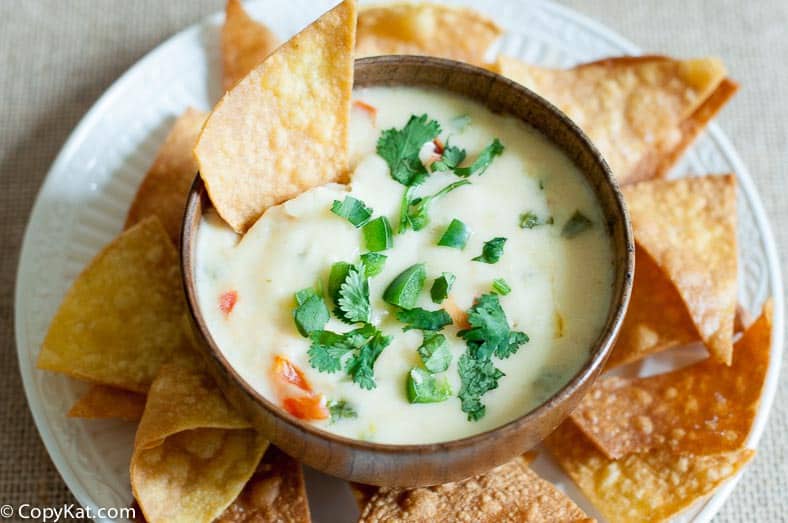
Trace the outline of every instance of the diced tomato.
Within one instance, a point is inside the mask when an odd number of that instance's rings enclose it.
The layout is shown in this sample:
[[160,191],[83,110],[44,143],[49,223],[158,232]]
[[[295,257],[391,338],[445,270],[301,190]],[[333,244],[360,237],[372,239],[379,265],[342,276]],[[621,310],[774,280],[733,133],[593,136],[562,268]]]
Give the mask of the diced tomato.
[[308,396],[291,397],[283,399],[283,406],[285,410],[297,418],[307,420],[320,420],[329,418],[329,412],[322,395],[306,395]]
[[452,319],[454,325],[461,329],[469,328],[468,316],[467,312],[458,307],[450,294],[443,303],[443,307]]
[[435,153],[440,156],[444,153],[445,147],[443,143],[440,139],[440,138],[436,137],[433,141],[433,143],[435,147]]
[[312,388],[302,371],[286,358],[276,355],[274,362],[273,371],[276,378],[286,383],[294,385],[303,391],[311,393],[312,392]]
[[359,100],[353,100],[353,106],[367,113],[373,122],[376,120],[377,110],[375,107],[363,101]]
[[222,312],[227,316],[231,313],[238,299],[238,293],[234,290],[233,290],[222,293],[219,298],[219,307]]

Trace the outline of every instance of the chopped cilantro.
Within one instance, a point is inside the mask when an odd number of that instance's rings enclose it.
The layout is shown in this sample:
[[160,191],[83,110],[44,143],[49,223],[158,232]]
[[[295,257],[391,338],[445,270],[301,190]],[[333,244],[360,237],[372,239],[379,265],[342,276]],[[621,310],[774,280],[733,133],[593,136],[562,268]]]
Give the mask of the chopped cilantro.
[[562,230],[562,236],[569,239],[573,238],[590,228],[594,223],[577,209],[568,221],[567,221]]
[[438,191],[432,195],[424,197],[418,197],[409,201],[407,207],[405,218],[401,220],[399,233],[408,228],[412,228],[415,232],[422,229],[429,224],[429,209],[433,202],[438,198],[460,187],[471,183],[466,180],[461,180],[450,184]]
[[357,411],[344,399],[342,400],[329,402],[328,405],[330,416],[330,423],[332,424],[344,419],[352,419],[357,418]]
[[370,252],[361,255],[361,263],[363,264],[365,273],[367,277],[372,277],[378,275],[383,269],[388,256],[374,252]]
[[452,395],[451,387],[445,375],[439,377],[434,375],[423,369],[417,368],[412,368],[408,375],[407,386],[407,398],[410,403],[433,403],[445,401]]
[[420,149],[423,145],[437,137],[441,130],[439,123],[435,120],[431,120],[424,114],[420,116],[412,115],[406,125],[400,130],[393,128],[383,131],[377,143],[377,153],[387,162],[392,178],[406,186],[412,186],[422,184],[429,174],[419,158]]
[[296,307],[293,312],[294,321],[297,329],[302,336],[306,337],[313,331],[323,329],[330,317],[330,315],[323,298],[322,294],[312,288],[307,288],[299,291],[295,294]]
[[392,305],[405,309],[409,309],[415,306],[419,294],[423,287],[426,275],[426,270],[424,264],[415,264],[402,272],[391,282],[385,290],[383,296],[383,300]]
[[440,277],[436,278],[431,288],[430,293],[433,303],[439,304],[448,297],[448,294],[452,286],[456,279],[455,275],[447,272],[443,272]]
[[343,319],[351,323],[368,322],[371,312],[369,293],[369,284],[363,267],[351,266],[344,281],[340,286],[338,296],[337,305],[342,314]]
[[493,281],[492,286],[492,291],[500,295],[507,295],[511,292],[511,288],[506,281],[502,278],[498,278]]
[[333,300],[334,304],[338,305],[340,287],[347,277],[349,271],[353,264],[341,261],[333,264],[329,273],[328,290],[329,297]]
[[490,359],[478,360],[465,353],[459,358],[458,369],[461,380],[461,386],[458,396],[461,401],[461,410],[467,413],[467,421],[477,421],[485,415],[486,407],[481,401],[481,397],[486,393],[498,387],[498,380],[506,374],[496,368]]
[[445,246],[453,248],[463,249],[465,246],[471,234],[469,228],[461,221],[457,219],[453,219],[444,233],[438,241],[438,246]]
[[500,358],[506,358],[516,352],[520,345],[528,341],[528,336],[524,333],[517,331],[511,331],[505,314],[500,304],[498,295],[491,293],[480,296],[468,311],[468,321],[470,328],[458,332],[458,336],[465,340],[471,356],[476,359],[489,359],[493,354]]
[[453,170],[459,166],[466,158],[466,150],[450,145],[447,142],[440,159],[432,163],[430,167],[433,172],[440,171],[448,171]]
[[353,381],[365,389],[375,388],[376,384],[374,378],[374,365],[380,354],[390,342],[391,338],[384,335],[372,325],[368,324],[343,334],[322,330],[313,331],[309,336],[312,342],[308,353],[310,365],[320,371],[330,373],[339,371],[342,367],[342,359],[349,355],[345,364],[345,371],[351,376]]
[[424,332],[422,345],[417,349],[425,368],[431,372],[435,373],[447,370],[450,364],[452,356],[447,343],[445,336],[436,332]]
[[473,174],[482,175],[492,162],[494,158],[501,155],[504,150],[504,147],[496,137],[491,144],[484,148],[479,154],[474,162],[468,167],[458,167],[454,169],[455,175],[463,177],[467,177]]
[[477,261],[489,264],[493,264],[498,262],[503,254],[504,246],[507,240],[506,238],[500,237],[496,237],[484,243],[482,250],[482,254],[472,259],[473,261]]
[[470,116],[466,114],[454,116],[449,122],[451,127],[459,133],[461,133],[470,125],[472,121]]
[[372,215],[372,209],[366,206],[364,202],[351,196],[346,196],[342,202],[334,200],[330,211],[341,217],[345,218],[354,226],[358,228],[366,224],[370,219]]
[[365,240],[366,247],[369,251],[376,252],[382,251],[393,247],[392,230],[389,221],[386,216],[381,216],[365,224],[362,230]]
[[528,212],[521,214],[519,224],[520,228],[531,229],[537,226],[546,224],[550,225],[554,223],[552,216],[545,219],[539,218],[536,214],[529,210]]
[[433,311],[429,311],[421,308],[413,308],[411,309],[398,311],[396,315],[398,320],[407,325],[402,329],[405,331],[416,329],[437,331],[448,325],[452,324],[452,320],[449,314],[445,310],[441,309]]

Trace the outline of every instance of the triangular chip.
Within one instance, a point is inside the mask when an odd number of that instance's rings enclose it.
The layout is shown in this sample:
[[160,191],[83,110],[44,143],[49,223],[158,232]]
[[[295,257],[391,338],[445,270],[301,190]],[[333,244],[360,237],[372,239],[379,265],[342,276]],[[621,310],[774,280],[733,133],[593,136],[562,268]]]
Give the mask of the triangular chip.
[[157,217],[150,217],[119,235],[96,256],[77,278],[65,297],[51,324],[44,340],[37,364],[39,368],[64,373],[80,379],[142,393],[146,392],[160,366],[179,351],[187,350],[180,319],[186,313],[177,252]]
[[291,198],[312,187],[335,181],[344,181],[348,168],[348,128],[353,77],[353,48],[355,40],[356,7],[354,0],[345,0],[279,48],[223,97],[207,120],[195,149],[201,175],[213,204],[222,218],[237,232],[244,232],[269,207]]
[[221,45],[223,84],[225,90],[229,89],[258,65],[276,48],[279,42],[277,37],[264,25],[254,20],[246,13],[240,0],[227,0],[225,22],[222,29],[221,38]]
[[624,196],[629,209],[636,241],[652,258],[674,284],[685,303],[704,343],[717,360],[729,364],[731,359],[733,327],[737,298],[736,184],[734,175],[683,178],[672,181],[656,180],[625,187]]
[[200,369],[169,364],[162,367],[150,389],[145,410],[136,434],[130,469],[131,486],[135,497],[147,521],[151,523],[166,522],[196,523],[213,521],[234,501],[256,469],[267,443],[227,402],[211,378]]
[[130,207],[124,228],[127,229],[143,219],[153,215],[158,216],[171,239],[177,245],[188,192],[197,173],[197,165],[192,151],[206,116],[203,112],[189,107],[174,123],[164,143],[159,150],[153,164],[144,178]]
[[744,334],[735,345],[731,367],[710,359],[671,372],[644,378],[609,378],[598,381],[571,415],[576,424],[608,458],[617,459],[631,453],[647,452],[656,448],[667,448],[677,453],[711,454],[741,449],[749,433],[759,405],[762,387],[768,370],[771,345],[771,303],[767,303],[764,313]]
[[472,9],[425,3],[411,3],[369,7],[361,10],[358,19],[356,53],[358,57],[393,54],[427,55],[447,58],[474,64],[481,64],[488,49],[504,32],[491,20]]
[[652,178],[665,172],[708,120],[732,94],[717,97],[698,118],[692,117],[709,99],[724,79],[726,72],[721,62],[715,59],[676,60],[658,56],[628,57],[613,58],[581,65],[567,70],[547,69],[529,65],[502,55],[492,69],[530,88],[556,105],[581,127],[598,148],[621,184]]
[[472,521],[476,523],[518,523],[554,521],[569,522],[592,521],[571,499],[541,478],[529,468],[525,457],[519,457],[484,474],[459,482],[436,486],[411,489],[382,488],[370,498],[362,512],[359,523],[375,523],[384,521],[390,523],[430,523],[464,521]]
[[142,394],[112,387],[101,385],[94,385],[73,404],[67,415],[70,417],[90,419],[119,419],[127,421],[138,421],[141,417],[145,406],[146,396]]
[[639,523],[645,521],[664,521],[686,509],[696,501],[707,496],[729,478],[736,474],[754,455],[754,451],[747,449],[726,453],[701,456],[675,454],[668,450],[657,450],[644,454],[634,454],[617,461],[608,460],[583,434],[571,421],[566,421],[545,440],[544,444],[562,468],[578,486],[585,496],[605,517],[610,523]]
[[607,364],[609,368],[639,360],[646,356],[674,346],[686,344],[700,340],[700,336],[680,295],[673,284],[645,251],[636,246],[636,267],[630,303],[615,345]]
[[266,522],[289,523],[309,523],[311,520],[301,464],[273,446],[269,447],[256,471],[236,500],[214,522],[219,523],[259,523]]

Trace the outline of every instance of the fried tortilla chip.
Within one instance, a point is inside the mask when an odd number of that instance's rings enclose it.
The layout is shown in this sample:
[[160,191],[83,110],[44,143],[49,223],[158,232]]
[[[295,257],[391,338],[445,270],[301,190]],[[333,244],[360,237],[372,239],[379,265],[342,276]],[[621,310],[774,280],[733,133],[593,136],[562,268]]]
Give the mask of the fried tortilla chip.
[[224,89],[228,90],[264,60],[278,45],[278,39],[267,27],[251,18],[244,9],[240,0],[227,0],[225,21],[221,32],[221,48],[223,80]]
[[628,454],[644,452],[657,448],[668,448],[677,453],[712,454],[742,449],[749,433],[759,405],[762,388],[769,365],[772,306],[769,302],[760,318],[749,328],[735,345],[732,364],[728,366],[710,359],[671,372],[644,378],[608,378],[597,382],[571,416],[578,426],[609,459],[618,459]]
[[636,245],[636,267],[630,303],[616,343],[607,364],[609,368],[639,360],[648,355],[676,346],[686,344],[700,340],[700,336],[680,295],[673,284],[647,253]]
[[355,40],[356,7],[354,0],[345,0],[279,48],[224,96],[208,118],[195,148],[201,175],[213,204],[222,218],[238,232],[244,232],[269,207],[291,198],[310,188],[334,181],[345,181],[348,168],[348,127],[353,79],[353,47]]
[[151,386],[145,409],[136,434],[130,469],[131,487],[147,522],[210,522],[222,513],[236,498],[254,472],[268,444],[227,402],[211,378],[197,367],[164,365]]
[[216,523],[254,523],[267,522],[290,523],[309,523],[311,520],[301,464],[275,447],[270,446],[254,474],[236,500],[216,519]]
[[158,218],[150,217],[122,233],[101,251],[80,274],[66,295],[47,332],[37,361],[38,368],[64,373],[77,378],[140,393],[146,392],[160,366],[177,352],[187,350],[180,319],[186,312],[177,253]]
[[188,193],[197,172],[197,165],[192,151],[206,116],[203,112],[189,108],[176,120],[151,167],[142,182],[128,212],[124,228],[128,229],[143,219],[153,215],[158,216],[172,241],[177,245]]
[[562,468],[573,480],[588,499],[611,523],[632,523],[664,521],[686,509],[696,501],[710,494],[726,480],[736,474],[755,454],[754,450],[744,449],[732,452],[700,456],[675,454],[668,450],[657,450],[644,454],[633,454],[616,461],[609,460],[595,447],[571,421],[566,421],[545,440],[544,444]]
[[[535,91],[556,105],[584,130],[605,158],[621,184],[647,179],[665,173],[711,118],[735,91],[735,83],[729,82],[725,86],[734,86],[732,92],[727,88],[707,104],[727,74],[721,62],[715,59],[676,60],[659,56],[627,57],[613,58],[580,65],[569,70],[547,69],[529,65],[502,55],[491,69]],[[704,111],[696,114],[701,107]]]
[[565,522],[592,521],[589,517],[565,495],[548,482],[542,479],[528,467],[526,458],[519,457],[485,474],[459,482],[436,486],[412,489],[381,488],[369,500],[362,512],[359,523],[399,522],[416,523],[433,523],[437,521],[471,521],[475,523],[528,522],[558,521]]
[[629,209],[636,241],[652,258],[674,284],[686,304],[695,325],[713,357],[730,365],[732,348],[733,327],[737,298],[736,182],[734,175],[683,178],[679,180],[656,180],[625,187],[624,194]]
[[69,417],[92,419],[119,419],[127,421],[138,421],[141,417],[145,406],[146,396],[141,394],[103,385],[92,385],[85,394],[76,401],[68,412]]
[[356,53],[358,57],[393,54],[427,55],[447,58],[474,64],[482,64],[487,50],[504,32],[491,20],[472,9],[425,3],[416,3],[367,7],[361,10],[358,19]]

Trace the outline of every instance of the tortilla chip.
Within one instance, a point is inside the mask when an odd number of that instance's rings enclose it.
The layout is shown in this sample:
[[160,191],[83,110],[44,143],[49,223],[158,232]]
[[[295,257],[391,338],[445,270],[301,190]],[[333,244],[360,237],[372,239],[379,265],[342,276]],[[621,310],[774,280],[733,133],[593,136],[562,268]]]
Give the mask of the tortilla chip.
[[623,184],[651,178],[665,171],[729,97],[718,97],[700,113],[696,114],[724,80],[726,72],[721,62],[715,59],[676,60],[659,56],[627,57],[613,58],[581,65],[567,70],[547,69],[529,65],[502,55],[491,68],[538,93],[556,105],[584,130],[605,158],[619,182]]
[[252,19],[244,9],[240,0],[227,0],[225,21],[221,32],[221,49],[223,73],[223,85],[225,90],[229,89],[264,60],[279,44],[278,38],[264,25]]
[[349,486],[352,495],[358,507],[359,511],[363,511],[365,506],[368,504],[371,499],[381,488],[377,486],[353,482],[349,482]]
[[141,394],[103,385],[92,385],[89,390],[74,403],[67,415],[70,417],[92,419],[110,419],[114,418],[132,422],[140,419],[145,406],[146,396]]
[[300,463],[291,458],[275,447],[270,446],[254,474],[236,500],[217,518],[216,523],[248,523],[267,522],[290,523],[307,523],[311,521],[302,468]]
[[657,448],[668,448],[678,453],[711,454],[742,449],[749,433],[759,405],[762,388],[769,365],[772,307],[770,301],[761,316],[736,344],[731,367],[710,359],[667,373],[644,378],[608,378],[597,382],[571,415],[575,423],[608,458],[617,459],[628,454],[644,452]]
[[186,313],[177,253],[158,218],[151,216],[119,235],[94,258],[78,277],[66,295],[49,328],[37,361],[38,368],[64,373],[80,379],[141,393],[146,392],[160,366],[179,351],[187,350],[181,326],[181,316]]
[[610,368],[639,360],[648,355],[679,345],[700,341],[700,336],[680,295],[673,284],[647,253],[636,245],[636,267],[630,303],[617,340],[607,364]]
[[131,205],[123,229],[128,229],[143,219],[153,215],[158,216],[172,241],[177,244],[180,234],[187,196],[197,172],[197,167],[192,150],[206,116],[203,112],[189,107],[174,123],[164,143],[159,150],[153,164],[143,180]]
[[255,470],[268,443],[229,405],[211,378],[198,368],[164,365],[150,388],[147,404],[136,434],[130,469],[132,490],[146,520],[152,523],[163,522],[210,522],[218,516],[233,502]]
[[736,474],[755,454],[754,450],[746,449],[733,452],[701,456],[675,454],[667,450],[657,450],[644,454],[634,454],[617,461],[607,460],[571,421],[566,421],[544,441],[545,445],[562,468],[574,481],[592,504],[612,523],[620,523],[650,521],[663,521],[679,513],[700,499],[711,493],[726,480]]
[[360,11],[358,21],[356,51],[357,57],[393,54],[427,55],[452,59],[474,64],[482,64],[487,50],[504,32],[491,20],[472,9],[424,3],[415,4],[398,4],[365,8]]
[[548,482],[541,478],[528,467],[526,458],[519,457],[485,474],[459,482],[436,486],[412,489],[381,488],[370,499],[362,511],[359,523],[387,522],[432,523],[439,521],[471,521],[478,523],[562,521],[560,522],[590,521],[591,519],[565,495]]
[[732,348],[733,326],[737,297],[736,185],[734,175],[683,178],[671,181],[656,180],[625,187],[623,191],[629,209],[636,241],[653,259],[673,283],[686,304],[694,323],[711,354],[719,361],[730,364]]
[[348,168],[348,127],[353,79],[353,47],[355,39],[356,6],[354,0],[345,0],[278,49],[226,94],[208,118],[195,148],[200,172],[212,201],[221,217],[238,232],[243,232],[256,221],[266,208],[291,198],[310,188],[334,181],[345,181]]

